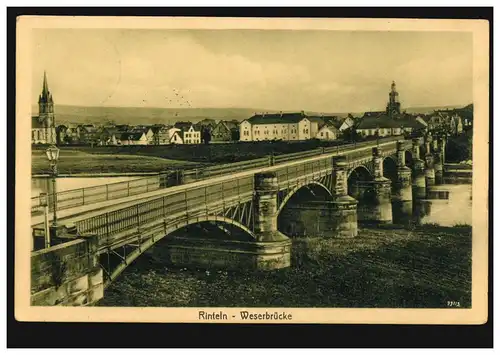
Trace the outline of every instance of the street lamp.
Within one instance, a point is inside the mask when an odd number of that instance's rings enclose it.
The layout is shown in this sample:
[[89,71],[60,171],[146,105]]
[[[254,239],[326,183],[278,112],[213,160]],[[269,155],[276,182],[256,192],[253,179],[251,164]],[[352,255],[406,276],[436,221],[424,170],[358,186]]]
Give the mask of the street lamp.
[[57,194],[56,187],[57,167],[57,163],[59,156],[60,151],[55,145],[51,145],[46,151],[46,154],[50,164],[51,170],[53,197],[53,215],[52,228],[55,230],[57,226]]
[[39,195],[40,206],[43,207],[44,213],[44,226],[45,244],[45,248],[49,248],[50,246],[50,237],[49,222],[48,218],[49,214],[48,207],[48,197],[47,193],[43,192]]

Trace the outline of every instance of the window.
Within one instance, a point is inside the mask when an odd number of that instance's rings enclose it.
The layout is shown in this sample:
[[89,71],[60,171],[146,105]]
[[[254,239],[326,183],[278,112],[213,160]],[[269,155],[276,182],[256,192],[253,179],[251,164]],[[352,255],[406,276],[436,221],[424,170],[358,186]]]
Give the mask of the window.
[[324,135],[323,131],[322,133],[321,131],[321,137],[325,136]]

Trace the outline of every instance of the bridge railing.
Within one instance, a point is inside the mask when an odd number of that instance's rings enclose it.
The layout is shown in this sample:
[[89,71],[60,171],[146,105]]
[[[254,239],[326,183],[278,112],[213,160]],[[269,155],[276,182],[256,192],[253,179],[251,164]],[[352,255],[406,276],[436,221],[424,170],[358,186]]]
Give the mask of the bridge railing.
[[[150,176],[121,182],[94,186],[58,192],[55,195],[57,199],[57,210],[61,210],[100,202],[144,193],[175,185],[171,176],[173,173],[164,173],[153,176]],[[31,197],[31,211],[33,212],[42,209],[40,196]],[[49,211],[53,211],[53,202],[54,194],[48,194],[48,203]]]
[[228,203],[241,195],[252,196],[254,188],[254,177],[245,177],[218,184],[181,191],[160,197],[153,200],[81,220],[75,223],[79,234],[90,233],[98,235],[100,247],[111,246],[130,236],[126,231],[140,230],[141,226],[159,220],[182,214],[188,217],[191,211],[206,208],[211,204],[221,204]]
[[[190,169],[182,171],[173,171],[143,178],[121,182],[58,192],[56,196],[57,200],[57,210],[61,210],[145,193],[189,182],[201,180],[257,168],[261,168],[310,157],[337,152],[339,154],[348,150],[370,146],[376,141],[364,141],[330,147],[319,148],[312,150],[250,160],[241,162],[231,163],[197,169]],[[41,210],[40,197],[36,196],[31,198],[31,212]],[[401,136],[392,136],[379,139],[379,143],[395,142],[405,138]],[[49,210],[52,211],[53,207],[52,199],[54,198],[53,194],[49,194]],[[366,152],[356,152],[355,154],[362,154],[366,156]]]

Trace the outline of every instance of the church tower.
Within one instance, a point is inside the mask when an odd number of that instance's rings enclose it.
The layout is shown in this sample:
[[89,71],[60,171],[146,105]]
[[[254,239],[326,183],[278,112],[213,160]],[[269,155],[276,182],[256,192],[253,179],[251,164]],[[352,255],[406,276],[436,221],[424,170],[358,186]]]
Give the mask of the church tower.
[[396,85],[394,81],[393,81],[391,85],[391,90],[389,93],[389,99],[386,110],[387,115],[392,118],[396,118],[401,112],[400,108],[399,95],[396,89]]
[[38,103],[39,109],[39,121],[43,126],[45,128],[55,128],[54,111],[54,105],[52,95],[49,90],[48,87],[46,72],[44,70],[43,84],[42,91],[39,97]]

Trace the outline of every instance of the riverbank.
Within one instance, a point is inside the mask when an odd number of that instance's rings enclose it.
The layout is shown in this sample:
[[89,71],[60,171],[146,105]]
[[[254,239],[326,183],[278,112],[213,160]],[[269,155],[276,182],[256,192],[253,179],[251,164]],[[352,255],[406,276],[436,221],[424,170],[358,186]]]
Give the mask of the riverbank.
[[[167,159],[149,156],[122,154],[94,154],[75,149],[61,149],[58,164],[58,172],[60,176],[78,174],[86,174],[87,176],[97,174],[101,176],[105,174],[117,175],[131,173],[156,173],[171,169],[181,169],[198,167],[203,164],[191,162]],[[44,176],[50,173],[50,167],[44,150],[32,150],[32,175]]]
[[[245,272],[241,273],[212,270],[191,270],[170,268],[153,256],[143,255],[120,276],[105,292],[105,297],[97,306],[215,307],[399,307],[417,308],[422,307],[447,307],[447,301],[460,302],[460,307],[471,307],[471,226],[443,227],[429,225],[410,230],[401,228],[381,229],[361,228],[359,237],[352,239],[301,238],[293,239],[292,268],[268,272]],[[156,247],[161,248],[161,242]]]

